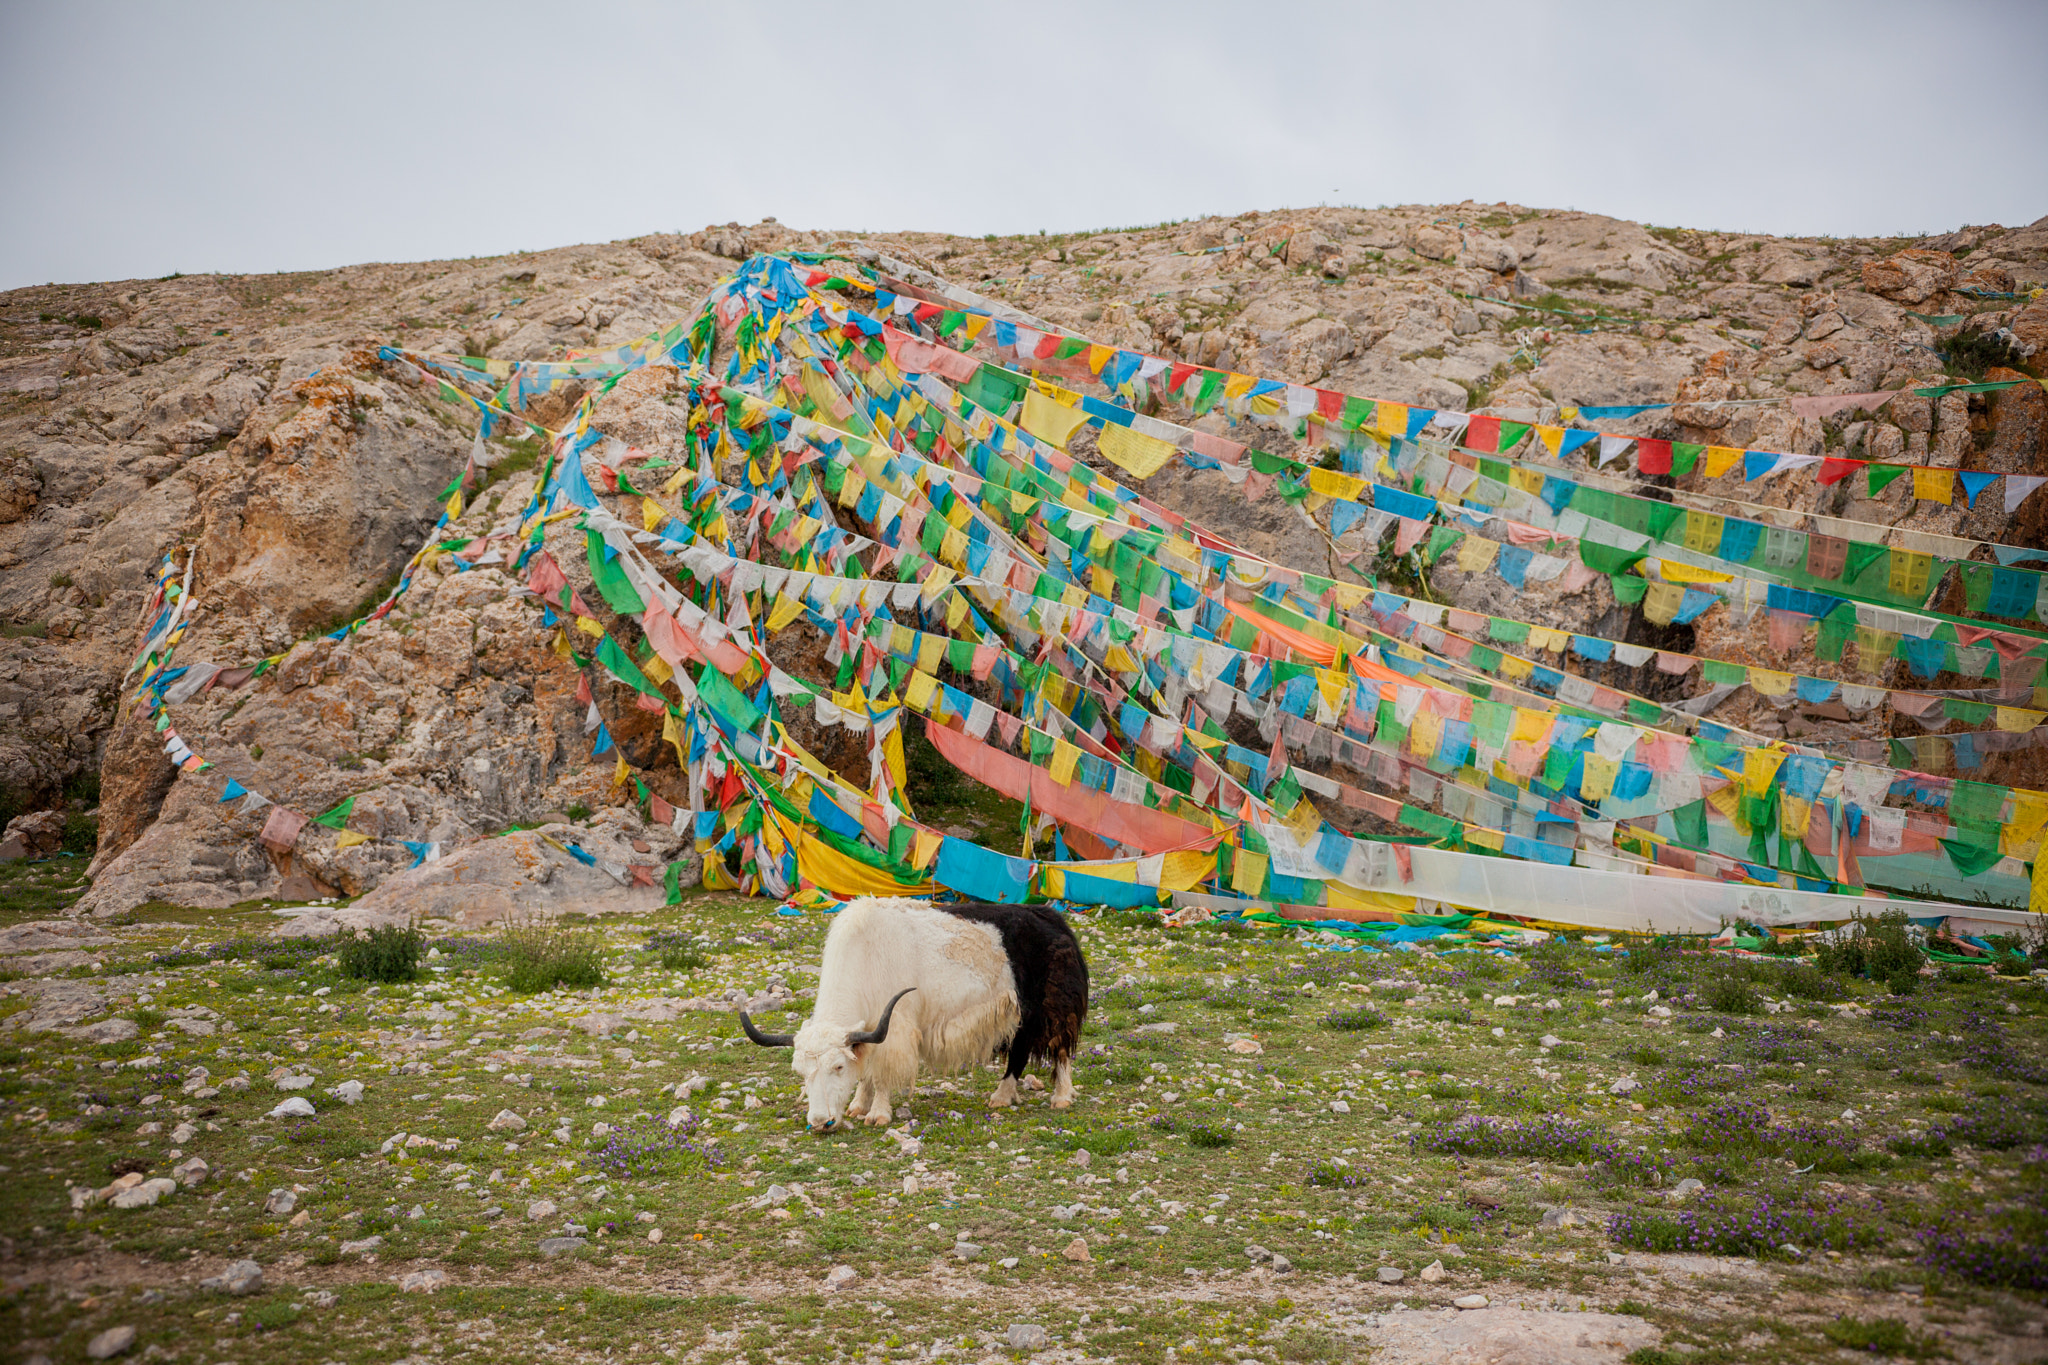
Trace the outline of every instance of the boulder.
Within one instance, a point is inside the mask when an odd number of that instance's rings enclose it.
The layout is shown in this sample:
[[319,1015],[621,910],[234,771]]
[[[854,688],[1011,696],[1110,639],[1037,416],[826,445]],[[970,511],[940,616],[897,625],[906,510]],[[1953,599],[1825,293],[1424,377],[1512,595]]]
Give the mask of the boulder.
[[1955,258],[1948,252],[1909,247],[1884,259],[1866,263],[1861,269],[1861,282],[1866,291],[1899,303],[1917,305],[1936,299],[1954,286],[1959,273]]
[[64,812],[56,810],[40,810],[17,816],[6,824],[4,836],[0,836],[0,861],[24,858],[37,859],[51,857],[61,849],[66,816]]
[[260,1292],[264,1283],[264,1273],[259,1263],[251,1259],[243,1259],[234,1262],[221,1274],[200,1280],[200,1287],[236,1296],[244,1296]]

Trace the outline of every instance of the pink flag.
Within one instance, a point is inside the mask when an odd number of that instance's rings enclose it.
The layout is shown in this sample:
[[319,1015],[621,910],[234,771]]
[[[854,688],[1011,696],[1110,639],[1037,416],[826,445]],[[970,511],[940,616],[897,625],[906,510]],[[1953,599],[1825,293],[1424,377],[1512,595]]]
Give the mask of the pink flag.
[[310,817],[282,805],[275,805],[259,836],[260,842],[274,851],[282,853],[290,850]]

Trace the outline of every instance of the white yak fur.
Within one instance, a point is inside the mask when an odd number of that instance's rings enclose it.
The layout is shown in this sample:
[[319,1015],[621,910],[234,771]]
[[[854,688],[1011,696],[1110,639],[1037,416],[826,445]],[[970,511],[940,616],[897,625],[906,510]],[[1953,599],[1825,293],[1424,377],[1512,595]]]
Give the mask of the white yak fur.
[[[921,1067],[944,1073],[984,1062],[1015,1034],[1021,1020],[1017,986],[997,929],[933,909],[925,901],[900,898],[865,898],[853,901],[834,916],[823,953],[815,1010],[796,1034],[792,1066],[803,1079],[812,1127],[836,1125],[858,1086],[857,1116],[878,1124],[888,1123],[893,1092],[909,1093]],[[879,1045],[846,1046],[848,1033],[875,1028],[889,999],[910,986],[916,988],[896,1004],[888,1037]]]

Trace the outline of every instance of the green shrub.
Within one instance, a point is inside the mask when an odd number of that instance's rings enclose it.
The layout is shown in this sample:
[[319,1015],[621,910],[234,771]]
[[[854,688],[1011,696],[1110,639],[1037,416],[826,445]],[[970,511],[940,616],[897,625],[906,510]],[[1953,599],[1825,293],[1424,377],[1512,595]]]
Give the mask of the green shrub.
[[1702,995],[1709,1009],[1724,1014],[1754,1014],[1760,1011],[1761,1000],[1749,982],[1731,974],[1719,974],[1706,983]]
[[416,928],[383,925],[339,943],[337,950],[338,965],[343,975],[351,978],[386,983],[410,982],[415,978],[426,947],[424,935]]
[[1896,1319],[1878,1318],[1867,1320],[1844,1316],[1822,1326],[1822,1334],[1839,1346],[1876,1355],[1924,1359],[1947,1354],[1938,1342],[1910,1331],[1904,1323]]
[[[1917,973],[1925,958],[1908,933],[1908,921],[1903,912],[1889,912],[1876,917],[1857,916],[1854,922],[1855,931],[1836,943],[1820,943],[1815,953],[1821,970],[1841,976],[1858,976],[1888,982]],[[1895,993],[1911,993],[1912,986],[1901,989],[1895,985]]]
[[61,846],[64,852],[81,857],[89,857],[96,851],[98,840],[98,823],[81,812],[73,811],[66,815],[61,838]]
[[576,988],[595,987],[604,983],[601,946],[594,931],[572,930],[552,921],[535,921],[506,927],[500,938],[505,964],[505,983],[521,993],[535,993],[565,986]]

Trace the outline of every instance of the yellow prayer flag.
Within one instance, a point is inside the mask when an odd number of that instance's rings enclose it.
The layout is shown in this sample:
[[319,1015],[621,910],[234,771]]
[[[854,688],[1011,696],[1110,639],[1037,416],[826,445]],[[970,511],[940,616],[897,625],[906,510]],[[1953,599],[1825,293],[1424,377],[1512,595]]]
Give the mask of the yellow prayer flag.
[[954,569],[944,564],[936,564],[921,584],[921,597],[928,604],[936,601],[956,576]]
[[1307,477],[1308,486],[1317,493],[1336,500],[1356,501],[1362,491],[1367,485],[1367,481],[1338,471],[1318,467],[1310,470]]
[[928,711],[938,689],[938,680],[930,674],[920,669],[913,669],[905,694],[905,700],[912,709],[921,712]]
[[343,829],[336,835],[335,846],[337,850],[349,848],[368,842],[371,836],[349,829]]
[[1762,695],[1770,697],[1783,696],[1790,692],[1794,684],[1794,674],[1772,671],[1750,666],[1748,670],[1748,682],[1753,689]]
[[1749,749],[1743,755],[1743,776],[1750,795],[1761,798],[1768,789],[1787,756],[1786,750],[1772,748]]
[[1535,428],[1539,441],[1553,458],[1560,457],[1561,445],[1566,430],[1561,427],[1539,424]]
[[1268,865],[1267,855],[1242,848],[1234,850],[1232,876],[1232,888],[1245,895],[1257,896],[1264,890]]
[[1680,583],[1697,583],[1712,584],[1732,581],[1733,575],[1709,570],[1667,559],[1659,559],[1665,581]]
[[643,673],[651,680],[658,684],[665,683],[673,677],[673,670],[670,664],[658,654],[651,653],[641,665]]
[[1362,890],[1333,879],[1324,883],[1326,903],[1329,908],[1358,911],[1372,911],[1390,915],[1400,915],[1414,913],[1417,902],[1417,897],[1390,892]]
[[2023,733],[2036,727],[2043,718],[2043,712],[2001,706],[1996,708],[1995,718],[1998,729],[2012,733]]
[[1098,446],[1104,457],[1128,471],[1135,479],[1146,479],[1157,473],[1178,453],[1176,447],[1165,441],[1112,423],[1105,425],[1098,438]]
[[1611,792],[1620,767],[1620,762],[1589,751],[1583,755],[1583,775],[1581,790],[1584,799],[1589,802],[1598,802],[1605,799]]
[[1409,407],[1403,404],[1381,401],[1376,406],[1376,428],[1383,437],[1405,437],[1409,418]]
[[603,626],[594,618],[587,616],[578,616],[576,620],[576,626],[579,631],[595,638],[603,638],[605,634]]
[[1474,533],[1466,535],[1458,546],[1457,568],[1468,573],[1476,573],[1488,567],[1493,561],[1499,550],[1499,544]]
[[1744,452],[1738,448],[1715,446],[1709,446],[1705,453],[1705,477],[1712,479],[1721,477],[1742,462]]
[[1669,625],[1683,605],[1684,588],[1676,583],[1652,581],[1648,585],[1642,604],[1645,618],[1657,625]]
[[1724,517],[1689,509],[1684,514],[1684,532],[1682,544],[1688,549],[1700,554],[1717,555],[1724,530]]
[[1914,467],[1913,474],[1914,497],[1918,500],[1934,501],[1946,505],[1953,503],[1954,470],[1925,467]]
[[2013,818],[2000,829],[2000,850],[2003,855],[2041,861],[2041,852],[2038,845],[2044,826],[2048,824],[2048,794],[2016,790],[2012,793],[2014,802]]
[[642,497],[643,530],[654,531],[666,520],[666,513],[657,501],[651,497]]
[[1063,786],[1071,785],[1081,753],[1079,748],[1055,736],[1049,769],[1049,773],[1055,782]]
[[1786,840],[1801,841],[1805,838],[1811,818],[1812,802],[1784,791],[1780,796],[1780,837]]
[[1216,853],[1190,850],[1179,850],[1163,854],[1158,886],[1162,890],[1189,890],[1214,876],[1217,858]]
[[1075,407],[1064,404],[1035,388],[1026,392],[1020,424],[1030,434],[1064,450],[1074,431],[1086,423],[1089,415]]

